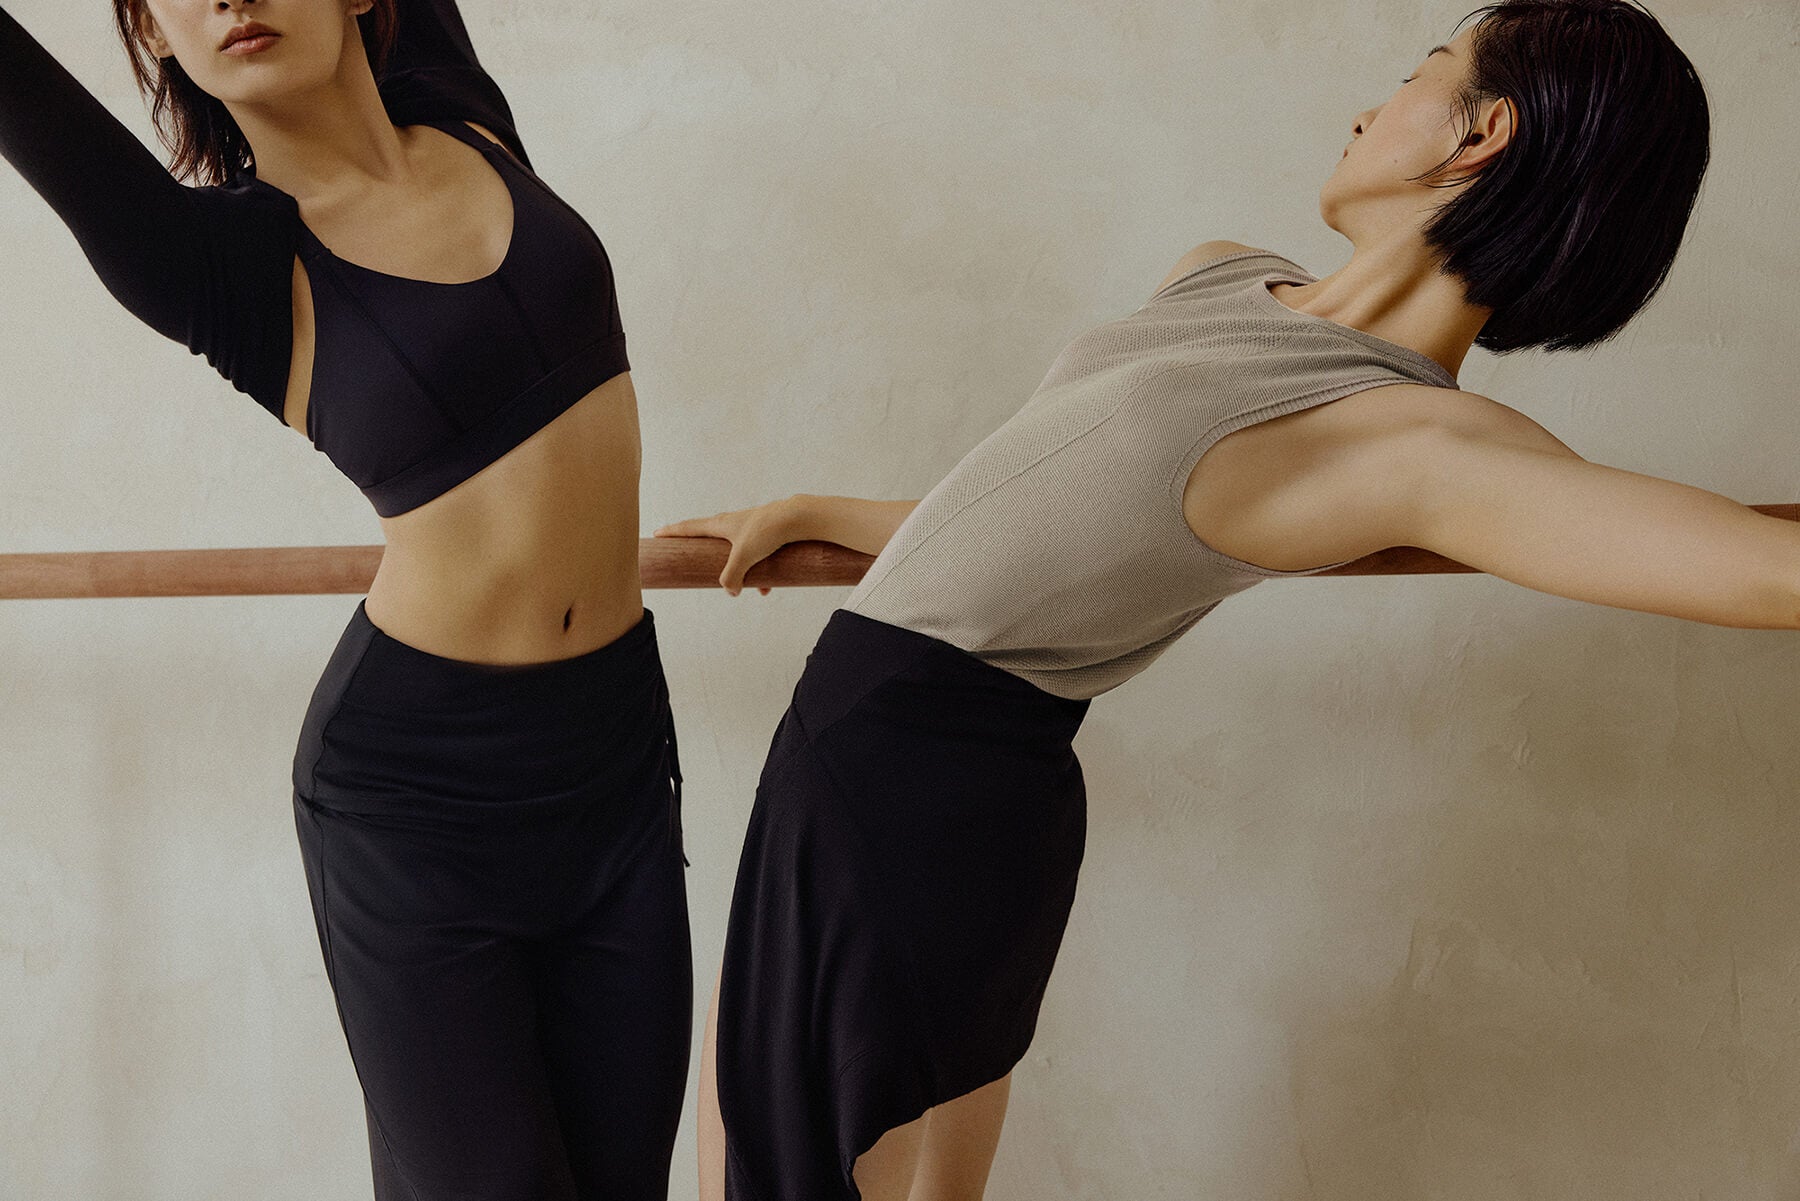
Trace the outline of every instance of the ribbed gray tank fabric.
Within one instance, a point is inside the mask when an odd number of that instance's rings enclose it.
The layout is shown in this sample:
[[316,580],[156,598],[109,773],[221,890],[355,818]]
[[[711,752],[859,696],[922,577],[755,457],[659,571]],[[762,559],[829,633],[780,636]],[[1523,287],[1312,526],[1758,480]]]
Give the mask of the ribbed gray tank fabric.
[[1311,283],[1316,277],[1280,256],[1253,250],[1211,260],[1172,283],[1130,316],[1099,326],[1069,344],[1025,407],[973,449],[924,499],[895,534],[843,607],[861,615],[936,637],[1061,697],[1090,699],[1139,673],[1220,601],[1267,578],[1313,574],[1338,564],[1294,572],[1260,568],[1212,549],[1191,533],[1182,515],[1182,491],[1195,464],[1218,438],[1252,424],[1391,383],[1457,387],[1445,368],[1415,351],[1343,325],[1289,309],[1267,291],[1270,282]]

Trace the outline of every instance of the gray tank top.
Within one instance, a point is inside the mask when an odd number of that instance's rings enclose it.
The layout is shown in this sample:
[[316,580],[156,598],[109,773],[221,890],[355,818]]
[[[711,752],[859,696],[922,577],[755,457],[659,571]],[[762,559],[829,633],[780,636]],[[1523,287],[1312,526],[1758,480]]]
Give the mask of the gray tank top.
[[1211,444],[1239,428],[1395,382],[1457,387],[1448,370],[1414,351],[1350,327],[1289,309],[1267,291],[1269,282],[1310,283],[1316,278],[1280,256],[1254,250],[1214,259],[1173,282],[1131,315],[1084,333],[1064,350],[1026,406],[976,447],[925,497],[883,550],[843,607],[867,617],[931,635],[1063,698],[1091,698],[1140,672],[1223,599],[1267,578],[1313,574],[1337,563],[1297,572],[1266,569],[1220,553],[1193,536],[1183,517],[1182,498],[1191,470]]

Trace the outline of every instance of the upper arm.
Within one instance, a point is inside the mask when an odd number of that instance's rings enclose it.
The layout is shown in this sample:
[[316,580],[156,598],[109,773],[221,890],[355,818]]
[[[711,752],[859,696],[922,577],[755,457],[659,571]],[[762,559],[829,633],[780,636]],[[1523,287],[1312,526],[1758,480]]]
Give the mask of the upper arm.
[[1800,629],[1800,525],[1766,516],[1723,496],[1688,485],[1592,463],[1540,447],[1487,439],[1470,430],[1438,425],[1419,430],[1410,475],[1419,490],[1403,540],[1530,588],[1579,600],[1729,626]]
[[1284,571],[1353,559],[1393,546],[1416,546],[1533,589],[1578,600],[1732,626],[1792,628],[1800,624],[1800,525],[1764,515],[1706,490],[1587,462],[1524,414],[1474,393],[1418,385],[1383,386],[1231,434],[1213,446],[1192,473],[1183,508],[1195,532],[1226,553]]
[[517,131],[514,117],[504,93],[479,61],[471,39],[454,0],[399,0],[396,38],[381,77],[382,94],[392,120],[399,125],[449,119],[465,121],[496,140],[524,164],[530,163]]
[[206,232],[196,210],[193,191],[172,178],[165,166],[6,12],[0,9],[0,152],[71,230],[99,276],[116,298],[138,317],[166,336],[184,341],[204,282],[199,269],[208,257],[202,244]]
[[384,73],[426,68],[449,67],[481,69],[474,47],[455,0],[397,0],[398,25]]
[[1254,249],[1234,242],[1220,240],[1203,243],[1184,255],[1158,286],[1153,296],[1204,264],[1221,257]]
[[1309,570],[1323,564],[1352,560],[1395,545],[1410,545],[1424,485],[1417,476],[1432,453],[1433,430],[1458,430],[1473,438],[1573,459],[1579,457],[1526,415],[1473,394],[1427,385],[1393,384],[1369,388],[1340,399],[1256,423],[1219,438],[1192,467],[1183,495],[1184,518],[1197,537],[1230,556],[1274,570]]

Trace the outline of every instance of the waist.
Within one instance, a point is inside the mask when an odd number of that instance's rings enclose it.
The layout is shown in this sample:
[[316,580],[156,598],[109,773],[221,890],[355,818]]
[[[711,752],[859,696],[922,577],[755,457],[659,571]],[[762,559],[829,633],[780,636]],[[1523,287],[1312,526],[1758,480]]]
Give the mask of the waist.
[[635,795],[666,768],[671,721],[652,614],[645,609],[631,629],[600,648],[552,662],[517,665],[481,664],[440,656],[405,643],[378,627],[359,603],[315,690],[294,759],[294,785],[309,801],[352,812],[401,814],[416,811],[426,797],[437,817],[461,810],[493,814],[495,804],[519,816],[607,795]]
[[366,602],[371,620],[403,643],[449,658],[484,663],[533,663],[565,658],[605,645],[635,624],[642,609],[638,567],[640,453],[629,377],[620,377],[467,481],[416,509],[382,520],[388,546]]
[[975,732],[991,742],[1050,749],[1068,746],[1082,723],[1090,701],[1054,695],[1029,680],[983,661],[946,641],[841,608],[833,613],[807,661],[792,704],[809,732],[815,736],[853,710],[896,727],[930,731],[953,738]]
[[428,654],[473,665],[519,666],[551,664],[602,649],[634,628],[643,613],[635,529],[619,546],[600,553],[561,553],[521,559],[510,555],[497,560],[466,553],[440,558],[412,556],[390,544],[364,603],[371,621],[399,642]]

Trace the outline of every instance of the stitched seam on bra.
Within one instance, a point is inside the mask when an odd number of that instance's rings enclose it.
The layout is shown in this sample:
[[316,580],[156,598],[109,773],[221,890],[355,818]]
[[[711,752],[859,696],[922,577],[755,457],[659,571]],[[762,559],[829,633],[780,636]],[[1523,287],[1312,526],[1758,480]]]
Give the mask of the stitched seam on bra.
[[[452,437],[431,448],[425,455],[413,461],[387,477],[363,487],[364,493],[388,492],[402,486],[402,482],[414,474],[436,466],[443,455],[462,440],[473,436],[510,413],[514,406],[523,403],[534,396],[575,360],[614,343],[623,343],[624,331],[616,331],[584,346],[501,405],[491,409]],[[568,400],[554,415],[559,416],[587,396],[594,388],[589,388]],[[616,376],[610,374],[593,387],[607,382]],[[530,432],[534,433],[548,425],[547,421]]]
[[606,254],[604,244],[585,217],[562,197],[558,194],[530,168],[514,161],[511,165],[518,170],[522,178],[532,184],[557,206],[580,224],[583,232],[607,258],[610,272],[610,256]]
[[540,376],[550,374],[556,368],[538,335],[530,316],[511,284],[501,269],[493,277],[499,289],[507,299],[513,310],[527,341],[538,360]]
[[[423,397],[440,416],[448,421],[449,417],[436,395],[425,383],[409,358],[404,354],[385,328],[342,278],[338,269],[338,261],[333,257],[329,262],[328,274],[336,290],[357,312],[380,339]],[[317,342],[318,320],[315,312],[315,356],[318,352]],[[309,407],[313,401],[309,396]]]

